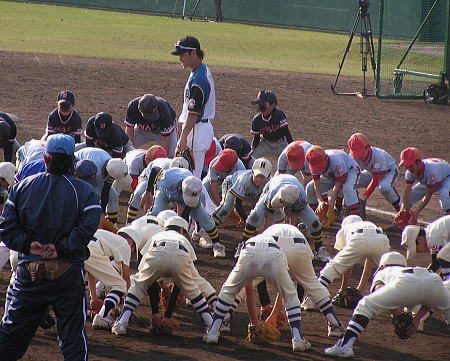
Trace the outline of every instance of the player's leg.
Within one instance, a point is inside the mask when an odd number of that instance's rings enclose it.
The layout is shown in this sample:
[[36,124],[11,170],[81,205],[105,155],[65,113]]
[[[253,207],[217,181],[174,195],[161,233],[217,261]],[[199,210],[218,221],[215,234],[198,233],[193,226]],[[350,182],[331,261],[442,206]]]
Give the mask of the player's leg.
[[190,269],[191,277],[198,288],[207,301],[210,306],[214,306],[217,300],[217,298],[216,291],[206,279],[200,275],[194,264],[192,262]]
[[412,206],[424,197],[426,190],[426,186],[420,183],[416,183],[412,188],[409,202],[406,205],[406,210],[410,210]]
[[342,189],[344,201],[345,205],[347,209],[347,214],[352,214],[359,215],[360,211],[360,203],[357,191],[356,190],[356,186],[358,182],[359,173],[359,169],[355,168],[351,168],[348,172],[346,181],[342,185]]
[[306,205],[299,213],[299,220],[305,225],[307,229],[310,233],[314,243],[314,246],[317,257],[320,261],[325,262],[329,261],[330,257],[328,253],[325,249],[322,242],[322,226],[317,216],[309,205]]
[[85,327],[87,306],[86,301],[85,282],[83,269],[78,265],[74,265],[57,280],[52,282],[56,286],[47,292],[52,292],[52,304],[57,320],[57,325],[58,337],[60,341],[60,347],[64,355],[64,360],[82,360],[87,359],[88,355],[87,337]]
[[[212,125],[209,121],[208,123],[196,123],[193,130],[189,134],[187,138],[187,146],[191,149],[194,160],[195,166],[193,173],[197,178],[201,179],[201,175],[204,163],[205,155],[209,148],[213,139],[214,133]],[[194,140],[191,139],[194,137]]]
[[155,217],[162,211],[168,209],[169,202],[170,202],[167,196],[163,190],[158,189],[155,194],[154,197],[153,204],[151,208],[150,215],[155,216]]
[[450,176],[448,176],[441,186],[438,192],[439,192],[439,199],[441,208],[448,214],[450,214]]
[[197,208],[191,209],[190,215],[195,221],[199,223],[200,227],[204,229],[212,240],[214,253],[218,257],[225,257],[225,247],[221,244],[219,240],[219,236],[216,225],[212,218],[208,213],[202,204]]
[[126,223],[128,224],[138,218],[139,208],[140,210],[141,204],[141,197],[144,192],[145,192],[147,185],[147,179],[146,177],[142,179],[141,178],[133,193],[131,194],[130,199],[128,204],[127,217]]
[[268,213],[267,209],[262,198],[260,198],[248,216],[246,222],[245,229],[244,227],[242,242],[244,242],[255,235],[257,227],[262,225]]
[[109,194],[108,201],[106,209],[106,213],[108,220],[109,220],[113,223],[117,222],[119,206],[119,198],[117,193],[115,189],[111,187]]
[[42,288],[31,282],[29,273],[25,265],[20,265],[17,270],[13,288],[7,290],[11,299],[9,305],[6,309],[0,326],[0,352],[2,360],[9,361],[15,361],[21,358],[26,351],[29,344],[36,331],[43,316],[48,307],[48,302],[42,296]]
[[392,169],[381,178],[379,182],[379,188],[380,192],[385,199],[392,205],[397,212],[400,210],[400,197],[395,187],[398,175],[398,169]]

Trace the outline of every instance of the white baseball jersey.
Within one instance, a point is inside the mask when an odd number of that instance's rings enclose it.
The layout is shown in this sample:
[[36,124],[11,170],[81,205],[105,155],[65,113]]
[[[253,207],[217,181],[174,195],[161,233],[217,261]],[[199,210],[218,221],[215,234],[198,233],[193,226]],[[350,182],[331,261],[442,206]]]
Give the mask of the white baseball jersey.
[[87,245],[91,253],[100,252],[104,255],[110,259],[114,259],[115,263],[123,263],[128,266],[130,265],[131,251],[130,247],[127,241],[122,237],[106,230],[98,229],[94,235],[97,241],[92,241]]
[[134,149],[134,150],[127,152],[124,161],[127,165],[130,176],[139,176],[144,169],[145,169],[145,165],[144,160],[146,154],[146,150],[142,149]]
[[450,176],[450,165],[444,160],[436,158],[431,158],[422,160],[424,167],[423,173],[417,176],[407,170],[405,174],[405,182],[411,184],[415,182],[419,182],[429,188],[438,189],[440,185],[446,178]]
[[[284,149],[278,158],[277,169],[280,173],[284,173],[292,175],[295,175],[299,170],[293,170],[289,168],[288,164],[287,155],[287,151],[290,145],[294,143],[295,142],[288,144]],[[304,152],[305,156],[310,147],[312,147],[312,144],[308,142],[304,141],[303,141],[298,145],[303,148]],[[309,168],[309,165],[305,157],[304,162],[304,166],[302,170],[300,170],[304,175],[308,175],[307,176],[311,175]]]
[[428,248],[430,249],[431,254],[437,254],[445,246],[450,243],[450,215],[442,217],[431,223],[425,228],[425,236]]

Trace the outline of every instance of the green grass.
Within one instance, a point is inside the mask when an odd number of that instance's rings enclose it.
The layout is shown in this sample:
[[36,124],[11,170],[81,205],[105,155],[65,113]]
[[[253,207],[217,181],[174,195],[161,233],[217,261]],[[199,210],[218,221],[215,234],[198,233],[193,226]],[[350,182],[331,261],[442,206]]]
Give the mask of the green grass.
[[[120,59],[143,60],[162,62],[178,62],[177,58],[169,54],[177,40],[188,33],[197,36],[206,50],[206,63],[213,66],[253,68],[312,73],[336,74],[344,50],[349,36],[343,35],[301,30],[280,29],[237,24],[191,21],[159,16],[151,16],[58,6],[5,2],[0,2],[0,51],[12,51]],[[343,74],[357,76],[361,75],[361,64],[359,50],[359,36],[353,40],[353,46],[344,66]]]

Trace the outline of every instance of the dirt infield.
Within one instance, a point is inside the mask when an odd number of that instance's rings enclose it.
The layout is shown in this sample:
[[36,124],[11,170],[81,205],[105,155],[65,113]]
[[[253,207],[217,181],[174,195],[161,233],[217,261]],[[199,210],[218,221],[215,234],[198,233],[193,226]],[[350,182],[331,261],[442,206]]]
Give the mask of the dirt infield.
[[[340,97],[334,96],[329,89],[334,77],[295,73],[219,68],[212,68],[216,84],[217,114],[214,124],[216,137],[233,131],[249,137],[250,123],[255,110],[250,103],[260,89],[271,89],[277,93],[280,108],[286,112],[293,137],[329,148],[346,148],[347,137],[358,131],[366,133],[374,144],[383,148],[397,158],[403,148],[414,145],[423,151],[424,156],[450,159],[449,134],[449,107],[428,105],[421,101],[382,101],[374,98]],[[54,108],[57,92],[63,89],[72,90],[76,96],[76,106],[85,123],[88,118],[101,111],[110,112],[117,123],[122,124],[128,102],[135,97],[149,92],[167,98],[177,111],[181,109],[183,88],[188,75],[179,64],[172,64],[70,57],[4,52],[0,52],[0,80],[2,87],[0,110],[19,116],[23,121],[18,130],[18,139],[22,143],[32,138],[41,137],[44,131],[48,113]],[[146,329],[150,313],[148,302],[144,302],[140,307],[126,337],[115,337],[107,332],[95,331],[88,325],[91,360],[229,360],[236,359],[287,360],[292,359],[327,360],[322,350],[335,342],[326,337],[326,322],[321,314],[303,312],[303,331],[313,346],[313,350],[303,354],[293,354],[290,350],[290,333],[283,333],[281,341],[268,346],[258,347],[244,341],[248,319],[244,307],[240,307],[232,324],[232,333],[223,337],[218,346],[209,346],[201,342],[202,329],[200,321],[190,308],[182,308],[176,315],[182,326],[173,336],[151,336]],[[450,360],[448,331],[438,314],[426,325],[426,332],[405,341],[394,336],[388,315],[382,315],[374,319],[355,346],[355,352],[360,360]],[[211,252],[199,249],[197,266],[201,274],[219,291],[233,265],[233,259],[216,260],[211,257]],[[46,332],[39,330],[23,360],[61,360],[62,356],[58,349],[55,331]],[[229,256],[241,235],[240,230],[220,229]],[[430,221],[442,214],[435,196],[430,206],[423,213],[423,220]],[[343,90],[353,91],[361,88],[361,79],[341,78],[339,85]],[[367,205],[392,212],[391,207],[376,192]],[[7,269],[1,272],[0,287],[0,302],[4,303],[4,295],[10,273]],[[325,244],[331,253],[335,228],[325,231]],[[374,214],[369,214],[369,220],[388,226],[390,220]],[[125,193],[121,198],[120,221],[124,222],[127,197]],[[336,309],[344,324],[349,320],[351,313],[342,309]],[[392,248],[399,249],[399,236],[391,235]],[[421,266],[429,262],[429,256],[420,257]],[[355,277],[361,271],[360,267],[354,267]],[[332,288],[332,295],[338,286],[336,281]],[[398,188],[401,192],[404,184],[400,181]]]

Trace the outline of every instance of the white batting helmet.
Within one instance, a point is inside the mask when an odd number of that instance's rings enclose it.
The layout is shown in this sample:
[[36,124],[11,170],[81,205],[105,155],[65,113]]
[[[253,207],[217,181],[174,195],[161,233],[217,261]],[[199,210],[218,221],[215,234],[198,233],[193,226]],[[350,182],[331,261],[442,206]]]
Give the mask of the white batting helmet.
[[380,257],[379,265],[380,267],[384,265],[384,266],[391,265],[397,265],[406,267],[407,266],[407,262],[404,256],[398,252],[389,252],[384,254],[383,254],[381,258]]

